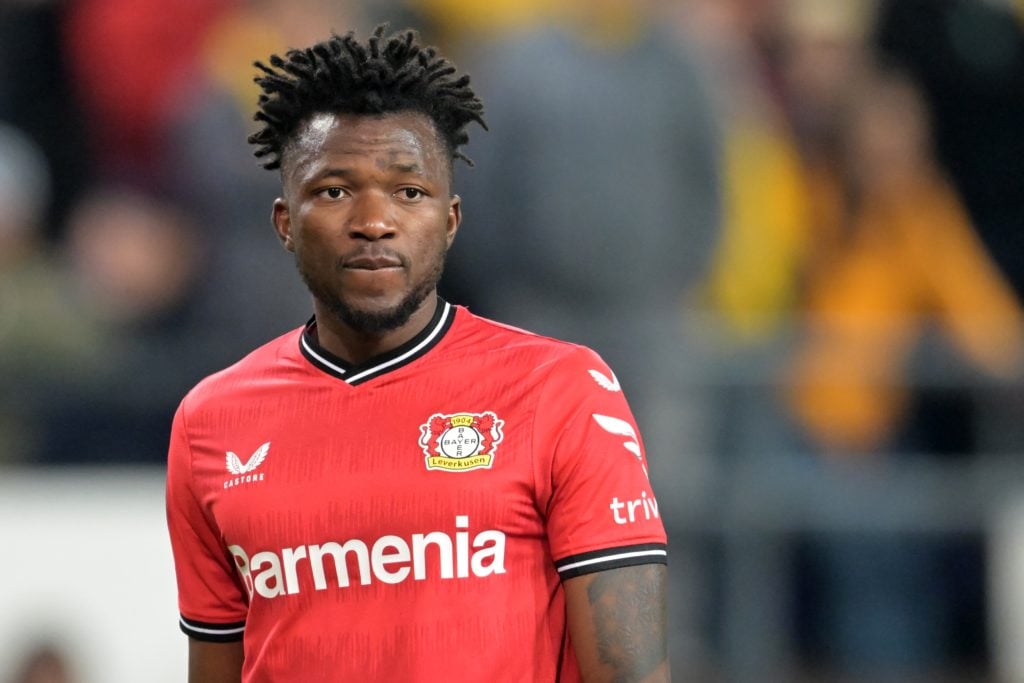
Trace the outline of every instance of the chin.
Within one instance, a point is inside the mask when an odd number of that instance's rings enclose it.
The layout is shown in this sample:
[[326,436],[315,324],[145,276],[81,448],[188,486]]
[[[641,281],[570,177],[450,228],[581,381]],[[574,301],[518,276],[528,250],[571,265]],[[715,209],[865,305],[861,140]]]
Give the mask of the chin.
[[357,288],[337,288],[338,283],[326,281],[315,277],[298,262],[300,273],[309,290],[324,309],[345,325],[356,331],[368,334],[382,334],[402,327],[435,291],[441,275],[440,263],[425,277],[409,288],[375,288],[361,291]]
[[366,301],[337,300],[333,305],[328,305],[329,310],[344,323],[353,329],[366,333],[383,333],[397,329],[407,323],[413,314],[419,309],[426,297],[414,291],[396,302],[377,299]]

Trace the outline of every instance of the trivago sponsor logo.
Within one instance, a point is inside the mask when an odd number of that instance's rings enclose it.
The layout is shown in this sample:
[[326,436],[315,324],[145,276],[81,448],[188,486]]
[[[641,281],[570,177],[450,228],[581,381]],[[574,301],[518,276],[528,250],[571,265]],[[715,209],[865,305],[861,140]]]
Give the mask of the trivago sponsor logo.
[[303,589],[321,591],[330,587],[345,588],[356,582],[366,586],[375,581],[394,584],[409,580],[444,579],[482,577],[505,573],[505,534],[497,530],[484,530],[471,535],[468,516],[455,516],[455,535],[441,531],[412,534],[410,539],[387,534],[371,542],[355,539],[283,548],[280,552],[262,551],[251,555],[239,545],[232,545],[228,548],[251,598],[255,593],[267,599],[300,593]]
[[659,518],[658,505],[653,495],[648,495],[646,491],[642,491],[639,498],[631,500],[620,500],[617,496],[613,498],[609,506],[616,524],[620,525]]

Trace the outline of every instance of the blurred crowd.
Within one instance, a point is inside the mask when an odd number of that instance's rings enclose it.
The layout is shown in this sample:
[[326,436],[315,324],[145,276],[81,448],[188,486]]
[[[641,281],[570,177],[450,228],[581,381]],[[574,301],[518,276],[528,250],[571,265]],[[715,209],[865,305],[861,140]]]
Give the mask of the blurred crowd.
[[[510,324],[593,346],[617,372],[644,434],[673,550],[673,665],[679,680],[728,680],[746,675],[720,617],[730,587],[718,517],[739,496],[730,476],[746,463],[821,488],[834,476],[877,476],[901,462],[943,463],[1024,451],[1024,194],[1017,185],[1024,172],[1024,3],[1005,0],[572,0],[19,0],[0,4],[0,465],[161,464],[176,402],[196,381],[309,318],[311,306],[291,261],[272,235],[269,217],[279,178],[259,167],[246,143],[256,96],[252,61],[352,29],[364,34],[379,21],[417,28],[469,73],[485,104],[490,133],[473,130],[467,152],[477,166],[456,169],[465,220],[442,283],[447,298]],[[784,608],[795,671],[826,671],[823,680],[939,680],[939,672],[987,673],[984,552],[980,535],[813,531],[798,537]]]

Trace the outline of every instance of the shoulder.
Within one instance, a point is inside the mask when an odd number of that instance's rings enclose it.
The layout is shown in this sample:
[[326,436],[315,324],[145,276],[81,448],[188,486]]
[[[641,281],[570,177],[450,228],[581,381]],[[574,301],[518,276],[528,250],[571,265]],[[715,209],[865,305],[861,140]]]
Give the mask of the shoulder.
[[300,327],[292,330],[255,349],[235,363],[202,379],[186,394],[181,403],[181,409],[193,413],[247,391],[270,380],[284,368],[295,364],[294,360],[298,353],[299,336],[303,328]]
[[455,346],[457,350],[486,358],[489,365],[518,368],[522,371],[533,371],[548,374],[581,374],[586,377],[591,369],[610,374],[608,367],[598,353],[586,346],[532,332],[527,330],[479,316],[460,306],[458,310],[459,332],[456,337]]
[[547,336],[478,315],[463,306],[457,306],[458,338],[463,342],[467,341],[477,344],[481,344],[489,350],[496,348],[519,348],[530,349],[537,353],[552,356],[569,356],[579,353],[595,353],[586,347],[572,342]]

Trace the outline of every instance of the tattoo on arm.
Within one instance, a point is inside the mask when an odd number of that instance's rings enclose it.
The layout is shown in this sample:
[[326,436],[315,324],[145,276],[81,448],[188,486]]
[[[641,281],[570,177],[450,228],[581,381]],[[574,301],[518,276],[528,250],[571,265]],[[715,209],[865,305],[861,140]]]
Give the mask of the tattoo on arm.
[[597,573],[587,587],[587,593],[592,612],[599,658],[614,672],[614,681],[624,683],[643,680],[667,660],[666,636],[667,610],[664,593],[665,569],[664,565],[642,565]]

